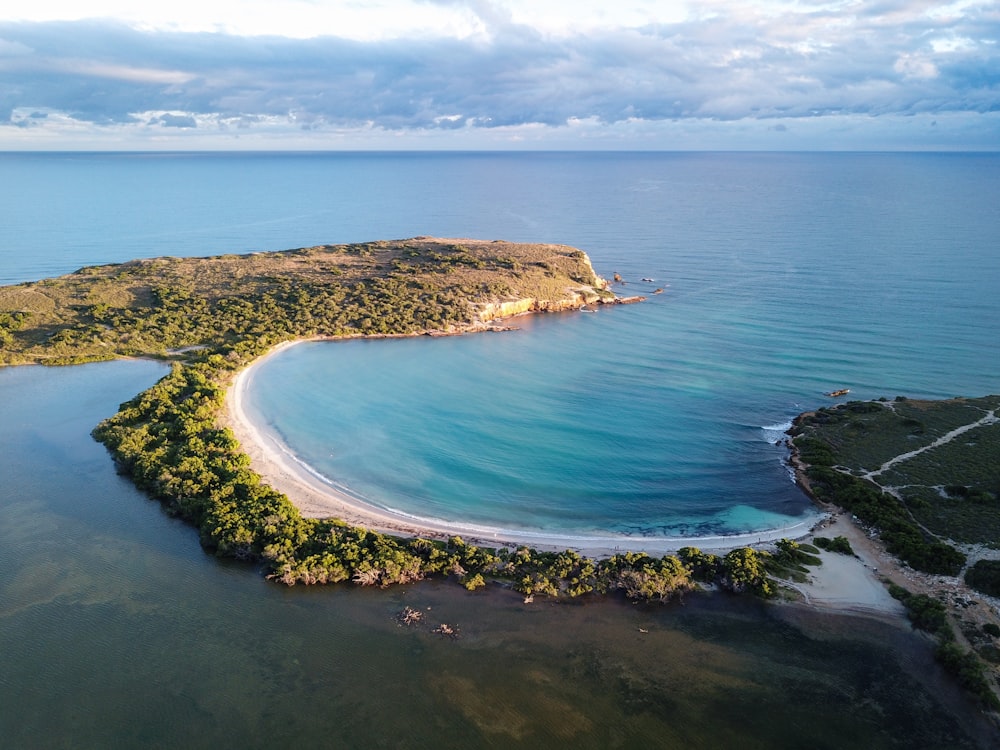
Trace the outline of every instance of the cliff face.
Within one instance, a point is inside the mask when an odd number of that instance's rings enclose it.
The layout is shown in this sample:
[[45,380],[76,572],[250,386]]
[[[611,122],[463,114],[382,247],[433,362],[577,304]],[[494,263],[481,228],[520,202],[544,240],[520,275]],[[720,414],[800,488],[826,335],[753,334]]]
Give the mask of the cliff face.
[[601,304],[606,301],[595,289],[585,290],[568,290],[565,297],[553,300],[530,297],[507,301],[484,303],[479,310],[479,320],[485,322],[510,317],[530,312],[555,312],[581,308],[588,304]]

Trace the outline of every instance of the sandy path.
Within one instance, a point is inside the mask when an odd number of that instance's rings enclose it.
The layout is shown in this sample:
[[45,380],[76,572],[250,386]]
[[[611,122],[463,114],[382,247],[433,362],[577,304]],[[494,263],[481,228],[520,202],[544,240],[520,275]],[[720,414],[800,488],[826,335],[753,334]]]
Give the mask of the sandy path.
[[915,450],[897,456],[882,464],[878,469],[864,474],[863,478],[873,481],[875,477],[883,473],[893,466],[910,459],[926,451],[948,443],[957,437],[977,427],[992,424],[998,421],[994,410],[990,410],[985,416],[975,422],[959,427],[949,432],[927,445]]

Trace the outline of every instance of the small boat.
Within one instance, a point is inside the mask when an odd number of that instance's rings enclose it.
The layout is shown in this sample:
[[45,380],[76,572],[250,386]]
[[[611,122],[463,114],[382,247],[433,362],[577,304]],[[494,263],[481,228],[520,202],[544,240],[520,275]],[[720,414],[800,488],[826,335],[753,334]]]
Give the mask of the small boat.
[[643,282],[647,282],[650,283],[654,282],[654,278],[644,277],[641,279]]
[[840,389],[825,393],[828,397],[839,397],[850,393],[850,389],[844,388],[845,389]]

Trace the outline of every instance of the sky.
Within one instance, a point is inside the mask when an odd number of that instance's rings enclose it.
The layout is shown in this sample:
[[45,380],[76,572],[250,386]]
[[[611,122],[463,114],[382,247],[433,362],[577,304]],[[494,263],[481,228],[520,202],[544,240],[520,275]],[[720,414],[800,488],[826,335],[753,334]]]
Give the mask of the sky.
[[1000,150],[1000,0],[537,0],[86,0],[25,0],[0,7],[0,150],[375,150],[379,149],[830,150]]

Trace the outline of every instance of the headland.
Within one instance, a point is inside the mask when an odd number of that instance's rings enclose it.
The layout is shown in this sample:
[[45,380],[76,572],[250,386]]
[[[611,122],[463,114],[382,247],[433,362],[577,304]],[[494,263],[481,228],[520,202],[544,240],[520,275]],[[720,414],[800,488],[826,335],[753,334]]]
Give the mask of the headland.
[[915,626],[937,637],[937,658],[992,711],[1000,709],[996,639],[1000,637],[1000,496],[1000,465],[995,461],[1000,440],[1000,395],[932,401],[899,397],[874,401],[854,401],[799,415],[791,430],[792,463],[799,484],[816,502],[836,515],[840,533],[904,607]]

